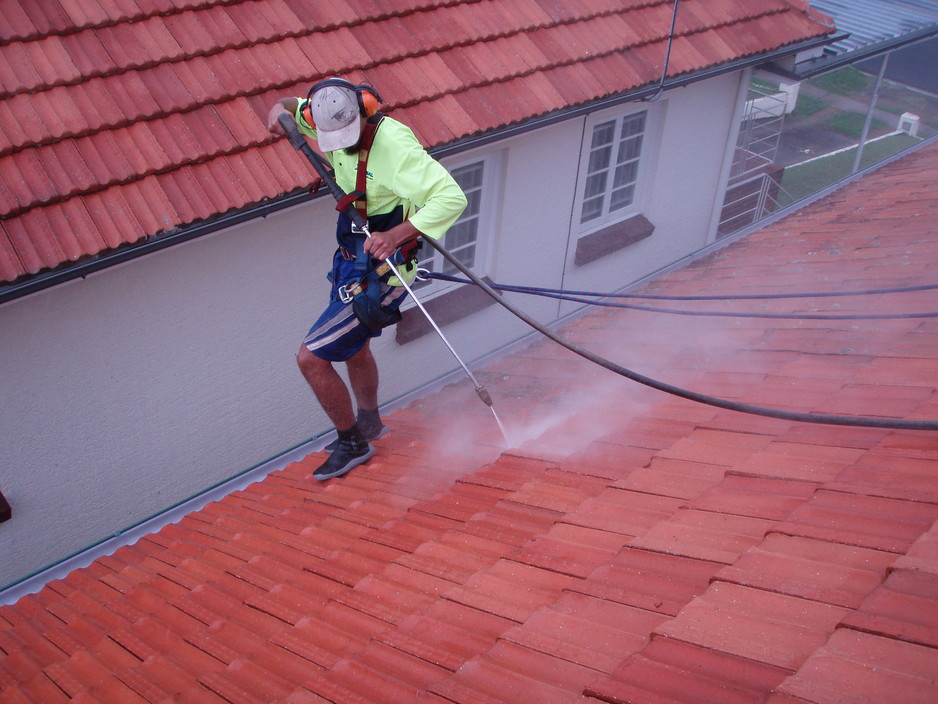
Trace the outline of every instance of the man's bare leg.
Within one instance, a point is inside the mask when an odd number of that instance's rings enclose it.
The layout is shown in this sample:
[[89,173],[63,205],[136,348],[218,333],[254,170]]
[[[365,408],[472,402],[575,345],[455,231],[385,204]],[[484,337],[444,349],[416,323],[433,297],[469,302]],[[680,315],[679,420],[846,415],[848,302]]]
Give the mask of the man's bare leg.
[[304,344],[297,355],[297,363],[301,372],[306,379],[323,409],[338,430],[346,430],[355,425],[356,419],[349,391],[344,382],[334,368],[332,363],[318,357],[309,351]]
[[347,361],[348,374],[354,396],[359,410],[376,411],[378,406],[378,389],[379,379],[378,368],[374,357],[370,349],[370,341],[367,341],[362,349],[355,355]]

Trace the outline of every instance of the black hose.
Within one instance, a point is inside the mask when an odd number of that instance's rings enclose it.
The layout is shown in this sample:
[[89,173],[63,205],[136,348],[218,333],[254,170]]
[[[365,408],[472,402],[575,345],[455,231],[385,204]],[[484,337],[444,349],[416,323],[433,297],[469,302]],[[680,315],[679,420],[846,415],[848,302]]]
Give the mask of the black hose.
[[574,353],[600,366],[646,386],[683,398],[719,408],[784,420],[819,424],[892,429],[938,431],[938,420],[914,420],[816,414],[781,410],[727,400],[695,392],[647,377],[617,364],[581,347],[557,334],[505,300],[491,287],[472,272],[438,242],[428,237],[423,240],[442,254],[444,258],[507,310],[540,333]]
[[[493,283],[489,285],[495,290],[533,295],[603,307],[609,307],[678,315],[704,317],[726,317],[797,320],[878,320],[932,318],[938,317],[938,312],[865,314],[861,313],[840,314],[832,313],[775,313],[685,310],[589,299],[570,291]],[[424,277],[459,283],[474,284],[472,280],[431,272]],[[612,294],[608,297],[618,298],[629,297],[622,294]],[[584,293],[589,296],[607,296],[599,293]]]

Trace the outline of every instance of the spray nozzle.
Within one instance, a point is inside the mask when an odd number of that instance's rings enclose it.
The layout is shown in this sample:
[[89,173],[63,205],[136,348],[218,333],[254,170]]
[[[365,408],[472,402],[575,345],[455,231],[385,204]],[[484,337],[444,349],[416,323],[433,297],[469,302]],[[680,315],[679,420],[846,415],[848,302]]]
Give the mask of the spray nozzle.
[[479,397],[487,406],[491,407],[493,406],[493,402],[487,390],[482,386],[480,385],[475,388],[476,392]]

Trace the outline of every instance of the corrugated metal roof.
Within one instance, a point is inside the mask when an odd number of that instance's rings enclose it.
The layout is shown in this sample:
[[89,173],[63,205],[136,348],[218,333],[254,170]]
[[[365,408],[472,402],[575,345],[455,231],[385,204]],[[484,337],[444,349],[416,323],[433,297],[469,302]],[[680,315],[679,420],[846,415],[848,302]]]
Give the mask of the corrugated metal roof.
[[849,32],[849,36],[830,45],[828,49],[837,54],[867,50],[885,43],[891,43],[930,30],[938,31],[938,0],[811,0],[812,6],[831,16],[835,20],[838,30]]
[[[410,125],[424,145],[433,147],[653,84],[659,79],[672,16],[673,0],[413,0],[391,3],[356,0],[329,3],[278,0],[109,3],[9,0],[0,12],[0,283],[27,280],[36,275],[177,232],[228,213],[241,213],[305,187],[314,175],[283,140],[265,130],[266,111],[278,96],[305,94],[312,81],[338,74],[379,87],[395,117]],[[678,77],[827,37],[831,30],[803,0],[692,0],[682,3],[668,76]]]

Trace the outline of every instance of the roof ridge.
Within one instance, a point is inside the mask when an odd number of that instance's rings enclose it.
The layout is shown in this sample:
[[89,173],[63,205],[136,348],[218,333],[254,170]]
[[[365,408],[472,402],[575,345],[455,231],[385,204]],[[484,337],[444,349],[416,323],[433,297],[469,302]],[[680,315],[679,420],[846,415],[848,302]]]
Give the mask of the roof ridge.
[[[335,32],[345,32],[349,27],[337,27],[328,31],[314,30],[292,33],[272,32],[268,40],[249,39],[226,45],[217,44],[212,51],[193,54],[184,51],[173,58],[159,57],[138,64],[126,63],[109,71],[80,72],[76,77],[42,85],[24,85],[13,91],[0,92],[3,108],[11,114],[4,122],[5,127],[14,127],[13,122],[19,123],[18,129],[4,129],[3,134],[9,141],[0,145],[0,158],[27,147],[40,147],[67,139],[81,138],[104,129],[118,129],[130,123],[164,116],[169,109],[182,114],[218,102],[219,98],[233,99],[258,95],[275,88],[280,89],[316,80],[335,71],[333,67],[318,67],[309,61],[310,54],[297,47],[305,56],[308,65],[315,73],[300,69],[278,82],[255,86],[252,90],[232,90],[211,96],[193,68],[198,69],[198,59],[210,61],[229,51],[237,52],[235,58],[255,63],[261,51],[287,49],[286,59],[301,59],[283,45],[287,42],[314,38],[319,42],[328,42]],[[396,56],[393,62],[381,54],[367,63],[346,66],[345,72],[359,71],[364,73],[407,60],[424,58],[467,48],[475,50],[483,44],[537,32],[559,32],[572,42],[559,42],[555,45],[573,49],[562,59],[546,57],[543,63],[512,72],[506,67],[501,78],[482,77],[478,82],[463,81],[462,90],[471,90],[487,83],[527,76],[535,72],[661,42],[668,38],[666,33],[625,35],[606,32],[604,50],[585,45],[567,32],[586,33],[590,29],[582,24],[595,22],[599,28],[615,16],[623,17],[636,9],[604,10],[587,18],[566,19],[547,26],[533,21],[524,26],[478,34],[453,43],[443,42]],[[149,111],[139,106],[136,114],[109,123],[103,118],[93,125],[80,107],[94,101],[86,93],[95,81],[104,81],[92,89],[97,95],[127,92],[128,88],[135,90],[137,99],[149,94],[151,107]],[[389,103],[389,108],[404,107],[442,96],[451,91],[441,91],[436,94],[412,95],[403,100]],[[45,128],[41,131],[26,132],[22,125],[31,121],[16,118],[27,106],[37,119],[31,120]],[[725,26],[726,22],[700,25],[683,31],[678,36],[687,37]],[[48,112],[37,112],[32,105],[44,97],[53,101]],[[782,12],[778,7],[747,16],[745,22]],[[83,125],[69,125],[68,119],[72,108],[82,114]],[[644,4],[638,10],[663,7],[659,4]],[[123,85],[128,78],[139,79],[135,84]],[[53,105],[65,102],[64,109],[53,109]],[[65,89],[65,94],[51,95],[57,89]],[[48,124],[53,117],[59,124]],[[613,38],[625,40],[611,44]],[[649,21],[638,26],[653,26]],[[424,11],[431,12],[441,8],[435,7]],[[590,36],[603,37],[598,31]],[[620,29],[635,25],[631,22]]]
[[[164,3],[164,7],[155,11],[145,11],[133,4],[84,4],[80,7],[86,14],[77,18],[75,7],[63,8],[57,17],[37,16],[44,12],[44,8],[31,5],[27,6],[37,15],[31,18],[22,4],[11,4],[4,13],[0,31],[0,50],[16,42],[34,42],[56,37],[75,35],[84,31],[107,29],[123,24],[130,24],[154,18],[166,18],[192,12],[210,11],[216,8],[223,9],[250,4],[263,13],[264,5],[256,5],[252,0],[186,0],[184,6],[170,2]],[[380,18],[405,15],[411,12],[429,10],[444,6],[481,2],[481,0],[411,0],[412,7],[403,9],[370,4],[374,14],[354,14],[355,18],[365,23]],[[317,10],[322,18],[321,8],[309,7],[307,3],[299,5],[289,0],[284,0],[284,5],[301,21],[297,9],[314,21]],[[316,23],[315,29],[321,30],[350,25],[347,17],[333,17],[330,21]],[[86,13],[93,7],[99,9],[102,13],[93,16]],[[44,21],[46,28],[41,28],[36,24],[37,19]],[[118,15],[109,14],[111,9],[118,10]]]
[[[186,32],[188,42],[206,39],[201,46],[184,46],[174,34],[172,28],[159,27],[161,35],[169,35],[177,50],[174,55],[168,55],[166,45],[157,41],[147,43],[126,41],[127,38],[102,36],[101,30],[132,31],[136,34],[150,20],[158,21],[173,17],[187,17],[196,21],[217,9],[224,10],[246,4],[249,0],[220,0],[201,8],[187,8],[166,13],[145,15],[139,22],[133,18],[101,26],[80,27],[66,34],[50,34],[39,38],[0,44],[0,68],[7,54],[24,54],[7,61],[9,78],[20,81],[16,89],[3,88],[0,79],[0,99],[8,99],[19,95],[79,84],[93,78],[121,75],[128,72],[188,61],[198,57],[209,57],[231,50],[249,49],[258,46],[278,44],[288,39],[320,36],[325,33],[347,30],[364,25],[370,25],[416,14],[465,7],[465,0],[424,0],[425,6],[407,10],[388,10],[373,17],[358,16],[352,21],[341,20],[318,26],[306,26],[293,14],[297,22],[291,29],[281,21],[279,27],[268,21],[265,28],[259,28],[254,17],[247,17],[243,23],[227,15],[232,27],[242,36],[239,40],[211,41],[218,36],[211,33]],[[58,63],[59,76],[43,82],[43,76],[33,65],[32,82],[17,74],[16,67],[31,60],[30,51],[41,43],[79,35],[86,31],[93,32],[95,41],[112,62],[111,67],[100,67],[90,63],[82,70],[69,61],[75,72],[68,75],[61,73],[67,66]],[[118,48],[124,56],[122,61],[110,54]],[[220,28],[221,33],[231,36],[231,28]],[[130,51],[132,46],[141,58],[135,60]],[[35,58],[44,59],[42,50]],[[74,54],[68,50],[68,58],[74,58]]]
[[[81,215],[92,231],[78,236],[95,246],[75,248],[79,239],[58,210],[30,217],[40,207],[60,208],[76,198],[118,199],[112,190],[128,189],[124,197],[145,207],[130,217],[118,242],[123,244],[272,197],[293,193],[310,180],[306,166],[283,156],[264,124],[269,103],[285,94],[304,95],[310,83],[332,74],[375,83],[428,148],[612,95],[623,95],[659,79],[672,12],[671,0],[516,0],[512,2],[471,0],[337,0],[331,3],[309,3],[304,0],[138,0],[130,9],[62,0],[38,5],[15,1],[0,19],[0,36],[29,38],[21,43],[0,39],[0,177],[0,209],[0,220],[9,225],[0,240],[5,282],[102,252],[97,243],[116,240],[113,223],[101,231],[94,219]],[[693,71],[817,33],[810,23],[751,24],[748,20],[762,11],[798,15],[786,0],[765,0],[756,7],[730,0],[685,9],[669,75]],[[168,207],[157,219],[141,194],[151,195]],[[14,220],[33,217],[38,226],[36,241]],[[192,171],[224,176],[200,186]],[[731,26],[736,23],[753,37],[737,38]],[[69,251],[75,257],[57,260],[53,254]],[[258,165],[264,184],[249,168]]]

